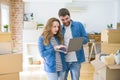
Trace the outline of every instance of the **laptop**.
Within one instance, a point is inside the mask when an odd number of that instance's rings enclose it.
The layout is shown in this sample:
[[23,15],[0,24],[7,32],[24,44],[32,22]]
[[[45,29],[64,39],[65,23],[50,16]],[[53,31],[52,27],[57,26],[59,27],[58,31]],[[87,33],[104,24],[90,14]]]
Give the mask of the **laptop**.
[[69,40],[68,48],[67,49],[63,48],[61,48],[55,51],[66,53],[79,50],[82,48],[83,44],[83,37],[78,37],[80,38],[73,38]]

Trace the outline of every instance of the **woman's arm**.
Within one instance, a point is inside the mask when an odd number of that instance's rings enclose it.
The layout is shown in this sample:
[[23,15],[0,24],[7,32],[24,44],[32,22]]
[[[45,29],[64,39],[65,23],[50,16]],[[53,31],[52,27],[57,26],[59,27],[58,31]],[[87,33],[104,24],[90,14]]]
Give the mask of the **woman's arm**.
[[43,43],[43,39],[44,41],[43,37],[40,37],[39,40],[38,45],[41,57],[44,57],[42,58],[46,57],[46,56],[54,53],[54,49],[52,45],[49,49],[45,49],[45,45]]

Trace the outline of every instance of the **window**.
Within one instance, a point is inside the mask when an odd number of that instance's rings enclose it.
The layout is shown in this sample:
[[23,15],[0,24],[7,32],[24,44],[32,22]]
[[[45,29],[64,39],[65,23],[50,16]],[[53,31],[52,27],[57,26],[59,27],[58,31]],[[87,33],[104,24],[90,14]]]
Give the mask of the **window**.
[[[2,26],[7,25],[9,26],[9,6],[7,5],[1,4],[1,29],[3,33],[4,31],[4,27]],[[8,32],[10,28],[8,26]]]

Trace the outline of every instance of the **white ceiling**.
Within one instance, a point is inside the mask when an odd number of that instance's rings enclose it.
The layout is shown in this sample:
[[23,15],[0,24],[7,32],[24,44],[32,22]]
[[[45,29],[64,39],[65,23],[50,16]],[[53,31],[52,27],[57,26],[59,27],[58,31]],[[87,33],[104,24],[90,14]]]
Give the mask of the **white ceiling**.
[[74,2],[76,2],[79,1],[77,2],[82,1],[119,1],[117,0],[72,0]]
[[72,0],[22,0],[25,2],[61,2],[65,3],[68,2],[72,2]]
[[92,1],[99,2],[103,1],[101,2],[106,1],[104,2],[109,1],[107,2],[112,1],[120,1],[118,0],[22,0],[25,2],[64,2],[62,3],[71,2],[79,2],[84,1],[91,2]]

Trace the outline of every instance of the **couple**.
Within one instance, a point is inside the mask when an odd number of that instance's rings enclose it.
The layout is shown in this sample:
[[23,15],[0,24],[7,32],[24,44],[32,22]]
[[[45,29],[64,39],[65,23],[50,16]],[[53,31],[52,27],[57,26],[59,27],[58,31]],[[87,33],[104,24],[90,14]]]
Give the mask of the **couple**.
[[[80,22],[76,22],[72,20],[71,20],[70,16],[70,12],[65,8],[61,8],[58,13],[59,17],[63,24],[61,27],[60,21],[56,18],[50,18],[47,23],[43,32],[42,36],[40,36],[39,41],[39,48],[41,57],[45,60],[44,64],[44,68],[46,72],[47,76],[47,80],[67,80],[68,73],[70,70],[71,75],[71,79],[74,80],[79,80],[80,74],[81,63],[85,61],[84,53],[83,48],[81,50],[73,52],[70,52],[66,54],[59,52],[56,51],[57,49],[62,48],[66,48],[67,44],[68,46],[69,40],[69,39],[77,37],[84,37],[83,45],[84,44],[88,42],[88,37],[85,30],[83,26]],[[66,46],[64,46],[65,44]]]

